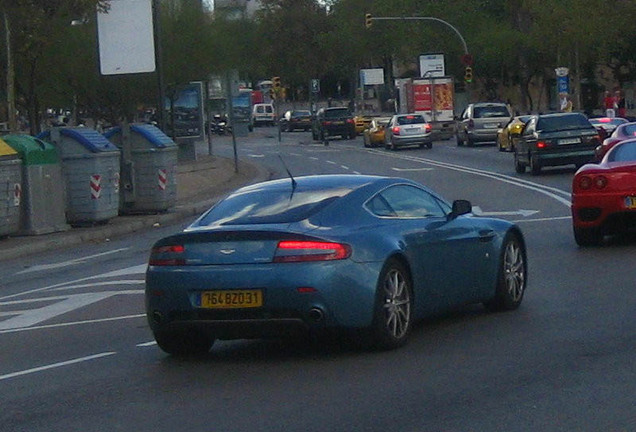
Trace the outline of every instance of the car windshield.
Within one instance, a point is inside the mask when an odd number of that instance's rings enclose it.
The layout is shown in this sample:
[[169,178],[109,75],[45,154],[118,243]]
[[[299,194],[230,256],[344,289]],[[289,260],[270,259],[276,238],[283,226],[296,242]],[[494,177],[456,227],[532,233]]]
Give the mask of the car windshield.
[[503,117],[509,117],[510,115],[508,109],[504,106],[486,106],[482,107],[476,106],[473,111],[473,118],[480,118]]
[[327,118],[336,118],[345,117],[350,115],[349,110],[345,108],[341,109],[335,109],[325,110],[324,113],[324,117]]
[[348,194],[352,190],[345,187],[322,190],[292,190],[291,184],[290,188],[276,189],[260,189],[244,193],[235,194],[220,202],[206,213],[195,226],[230,225],[257,224],[272,224],[297,222],[306,219],[337,199]]
[[311,116],[311,115],[310,111],[295,111],[292,113],[292,117],[304,117]]
[[629,162],[636,161],[636,141],[631,141],[633,142],[624,143],[616,146],[614,150],[610,154],[607,159],[611,162]]
[[408,116],[403,116],[397,117],[397,124],[399,125],[420,124],[425,123],[425,118],[421,115],[406,115]]
[[539,118],[536,129],[545,132],[574,129],[588,129],[593,127],[589,121],[585,116],[578,114],[573,114],[571,115],[543,116]]

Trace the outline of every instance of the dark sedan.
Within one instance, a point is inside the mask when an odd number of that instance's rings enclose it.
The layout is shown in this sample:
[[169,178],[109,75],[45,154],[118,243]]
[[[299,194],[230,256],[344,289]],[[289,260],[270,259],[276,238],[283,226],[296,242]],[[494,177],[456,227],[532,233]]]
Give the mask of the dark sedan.
[[289,110],[280,118],[279,123],[280,127],[282,131],[290,132],[295,130],[299,130],[310,131],[312,124],[312,116],[310,110]]
[[146,275],[146,309],[148,321],[159,347],[170,354],[203,354],[210,349],[215,340],[289,336],[340,330],[352,336],[365,347],[391,349],[404,345],[415,321],[467,303],[483,303],[490,310],[515,310],[522,301],[527,279],[527,266],[524,236],[518,226],[508,221],[473,216],[469,201],[457,200],[451,204],[425,186],[407,179],[359,175],[325,175],[280,179],[241,188],[214,206],[182,232],[159,240],[152,248]]
[[533,175],[538,175],[543,167],[550,166],[575,165],[577,168],[593,160],[595,155],[595,148],[601,143],[598,132],[585,115],[578,113],[553,113],[555,114],[535,115],[530,118],[516,144],[514,152],[514,161],[516,173],[524,173],[528,165]]

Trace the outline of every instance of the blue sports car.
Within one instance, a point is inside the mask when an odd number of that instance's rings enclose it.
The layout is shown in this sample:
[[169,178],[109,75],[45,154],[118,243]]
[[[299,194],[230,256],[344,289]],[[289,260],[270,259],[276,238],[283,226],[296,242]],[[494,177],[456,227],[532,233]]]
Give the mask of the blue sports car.
[[351,330],[364,345],[376,349],[392,349],[405,344],[414,321],[463,304],[482,303],[490,310],[512,310],[520,306],[527,283],[527,262],[524,236],[515,224],[503,220],[473,216],[469,201],[459,199],[450,204],[430,189],[408,179],[363,175],[318,175],[269,181],[241,188],[216,204],[182,232],[159,240],[152,248],[146,275],[145,301],[148,321],[159,347],[167,353],[178,355],[202,354],[208,352],[215,340],[290,336],[330,330]]

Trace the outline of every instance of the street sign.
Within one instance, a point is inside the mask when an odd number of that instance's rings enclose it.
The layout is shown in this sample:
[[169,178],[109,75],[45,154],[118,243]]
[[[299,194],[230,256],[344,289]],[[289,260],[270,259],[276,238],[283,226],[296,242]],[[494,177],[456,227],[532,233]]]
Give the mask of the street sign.
[[461,56],[461,61],[464,66],[472,66],[474,61],[472,54],[469,54],[467,53]]
[[445,61],[443,53],[434,53],[430,54],[423,54],[419,56],[420,77],[440,77],[445,76]]
[[320,80],[318,79],[311,79],[311,92],[316,94],[320,92]]

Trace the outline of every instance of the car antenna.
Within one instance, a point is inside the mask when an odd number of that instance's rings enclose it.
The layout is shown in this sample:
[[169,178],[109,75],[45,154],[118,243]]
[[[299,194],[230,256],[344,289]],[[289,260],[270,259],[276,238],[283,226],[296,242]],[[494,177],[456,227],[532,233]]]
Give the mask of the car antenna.
[[278,155],[285,169],[291,180],[292,184],[292,193],[294,192],[297,185],[297,183],[294,178],[284,161],[281,155],[280,154]]

